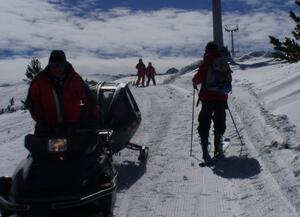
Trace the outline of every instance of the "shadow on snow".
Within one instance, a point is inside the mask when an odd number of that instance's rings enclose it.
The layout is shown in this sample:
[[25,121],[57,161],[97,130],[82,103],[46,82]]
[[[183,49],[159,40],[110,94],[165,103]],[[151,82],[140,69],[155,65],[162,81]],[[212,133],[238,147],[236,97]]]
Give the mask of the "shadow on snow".
[[135,162],[129,161],[125,161],[121,164],[115,165],[116,169],[118,173],[118,191],[125,190],[131,187],[135,182],[141,178],[146,171],[146,163],[138,164]]
[[225,178],[227,178],[244,179],[252,177],[259,174],[261,170],[261,167],[259,163],[256,159],[252,158],[244,157],[230,156],[230,157],[222,159],[216,162],[215,167],[214,165],[213,171],[215,174]]

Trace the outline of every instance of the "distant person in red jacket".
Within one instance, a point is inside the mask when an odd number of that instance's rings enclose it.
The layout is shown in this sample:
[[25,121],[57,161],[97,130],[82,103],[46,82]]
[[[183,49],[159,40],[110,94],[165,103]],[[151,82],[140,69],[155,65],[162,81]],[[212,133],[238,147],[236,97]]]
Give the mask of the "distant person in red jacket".
[[[222,143],[222,137],[225,132],[226,128],[226,109],[228,108],[227,101],[228,97],[228,93],[218,86],[222,86],[218,83],[210,81],[215,69],[213,65],[216,60],[222,58],[222,56],[218,48],[217,44],[213,42],[209,42],[206,46],[205,52],[202,63],[201,63],[197,72],[194,76],[192,80],[194,88],[198,90],[196,85],[201,84],[201,88],[199,94],[199,99],[202,103],[202,107],[200,112],[198,118],[199,123],[198,130],[200,136],[202,149],[203,153],[203,158],[206,163],[211,160],[208,150],[208,141],[211,122],[212,119],[214,126],[214,157],[223,156]],[[231,70],[227,62],[225,62],[228,71],[226,75],[226,79],[231,89]]]
[[29,89],[26,104],[33,118],[36,122],[36,133],[50,131],[58,126],[64,125],[71,126],[81,126],[90,120],[93,112],[91,92],[79,74],[77,74],[71,64],[66,59],[65,53],[61,50],[55,50],[50,53],[49,62],[45,69],[38,74],[33,80]]
[[146,67],[143,62],[142,59],[139,59],[139,63],[136,65],[138,80],[137,78],[136,85],[138,88],[140,81],[142,82],[142,86],[144,86],[145,80],[145,75]]
[[155,77],[156,73],[155,68],[153,67],[151,62],[149,62],[147,67],[146,70],[146,75],[148,80],[147,81],[146,86],[150,86],[149,85],[151,79],[153,81],[153,85],[156,85]]

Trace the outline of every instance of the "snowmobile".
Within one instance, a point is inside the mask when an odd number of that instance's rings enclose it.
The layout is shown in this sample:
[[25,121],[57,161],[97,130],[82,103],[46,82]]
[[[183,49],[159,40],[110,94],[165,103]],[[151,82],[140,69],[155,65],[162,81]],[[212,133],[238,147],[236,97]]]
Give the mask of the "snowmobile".
[[112,217],[116,194],[117,184],[116,180],[117,174],[112,162],[112,155],[126,148],[140,151],[139,160],[145,162],[148,156],[148,147],[132,144],[130,140],[140,125],[141,117],[139,109],[127,84],[110,83],[102,82],[90,87],[100,109],[101,122],[97,124],[97,130],[64,127],[51,134],[35,135],[28,134],[25,138],[25,147],[30,153],[27,158],[20,162],[12,177],[0,177],[0,211],[3,217],[8,217],[14,214],[18,216],[64,216],[73,217],[93,216]]
[[141,114],[137,104],[129,88],[129,83],[120,83],[104,82],[100,82],[90,86],[90,88],[96,97],[96,101],[101,109],[100,116],[103,117],[101,124],[104,129],[113,129],[111,136],[111,152],[114,154],[120,152],[122,149],[127,148],[132,150],[139,151],[138,159],[142,162],[146,162],[148,157],[149,148],[146,146],[140,145],[130,142],[130,140],[136,132],[141,122]]
[[113,166],[110,156],[104,151],[108,135],[101,131],[97,134],[91,130],[78,129],[71,132],[64,132],[58,129],[57,133],[50,135],[32,135],[30,134],[25,137],[25,147],[30,153],[27,158],[20,162],[12,177],[0,177],[0,210],[3,217],[8,217],[15,213],[19,216],[59,216],[93,216],[99,213],[106,217],[112,217],[117,185],[116,182],[117,173]]

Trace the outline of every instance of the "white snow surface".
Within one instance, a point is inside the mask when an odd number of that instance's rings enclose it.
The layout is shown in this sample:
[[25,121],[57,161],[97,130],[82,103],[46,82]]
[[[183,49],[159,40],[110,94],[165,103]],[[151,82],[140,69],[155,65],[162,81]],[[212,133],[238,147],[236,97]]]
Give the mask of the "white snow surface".
[[[114,213],[115,217],[199,217],[300,217],[300,161],[299,157],[300,145],[299,129],[300,125],[299,107],[300,103],[300,91],[299,87],[300,75],[300,63],[290,64],[277,63],[265,57],[242,58],[233,67],[233,91],[229,98],[229,108],[243,141],[242,147],[229,112],[227,112],[227,129],[224,136],[232,140],[226,150],[224,159],[219,160],[213,168],[198,166],[202,161],[200,144],[197,132],[197,118],[201,105],[195,108],[192,157],[190,156],[192,117],[193,92],[191,81],[194,71],[182,71],[177,74],[157,76],[157,86],[151,86],[144,88],[131,88],[142,114],[142,122],[132,141],[150,147],[150,155],[146,166],[140,165],[137,159],[139,153],[125,149],[118,155],[114,156],[114,160],[118,173],[119,186],[117,192],[117,197]],[[0,115],[0,176],[6,175],[11,176],[16,166],[28,153],[23,146],[24,136],[33,130],[34,124],[28,112],[20,111]],[[6,106],[11,97],[15,97],[17,105],[21,105],[20,101],[26,97],[28,86],[23,82],[17,80],[13,82],[0,82],[0,108]],[[116,81],[121,82],[133,81],[135,77],[127,77]]]

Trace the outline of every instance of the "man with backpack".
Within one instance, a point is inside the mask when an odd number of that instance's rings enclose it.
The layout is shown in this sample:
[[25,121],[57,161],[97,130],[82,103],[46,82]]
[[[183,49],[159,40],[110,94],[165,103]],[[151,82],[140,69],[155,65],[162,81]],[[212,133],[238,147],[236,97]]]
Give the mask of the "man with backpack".
[[199,99],[202,103],[202,107],[198,117],[199,126],[198,127],[198,132],[200,136],[203,155],[203,160],[206,162],[210,162],[211,158],[208,151],[208,141],[211,122],[212,120],[214,124],[214,159],[223,155],[222,144],[222,138],[226,128],[226,114],[228,94],[231,90],[231,81],[232,79],[231,74],[232,72],[225,58],[221,54],[216,43],[210,41],[206,46],[202,63],[201,63],[197,72],[194,76],[192,80],[194,88],[198,91],[197,85],[201,83],[201,88],[199,94]]

